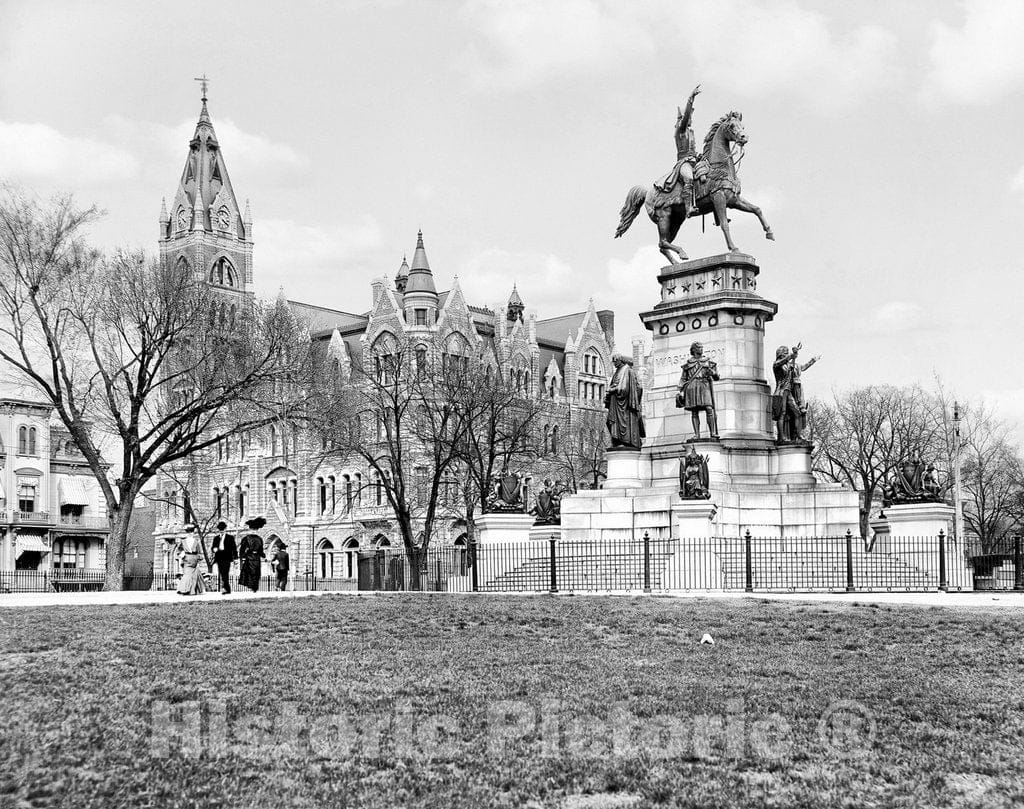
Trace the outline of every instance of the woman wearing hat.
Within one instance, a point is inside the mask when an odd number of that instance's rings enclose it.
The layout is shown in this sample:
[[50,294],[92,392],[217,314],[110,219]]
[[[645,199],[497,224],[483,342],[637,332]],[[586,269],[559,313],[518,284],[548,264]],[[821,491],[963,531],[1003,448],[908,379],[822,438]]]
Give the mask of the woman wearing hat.
[[204,580],[198,569],[200,554],[199,537],[195,534],[195,525],[189,525],[185,527],[186,534],[179,542],[178,546],[182,553],[183,572],[177,588],[178,594],[185,595],[201,594],[205,592]]
[[[262,561],[266,556],[262,539],[257,533],[251,533],[243,537],[238,549],[240,564],[239,586],[249,588],[254,592],[258,591],[261,575]],[[245,521],[245,525],[253,532],[257,531],[266,524],[266,520],[261,516],[256,516]]]

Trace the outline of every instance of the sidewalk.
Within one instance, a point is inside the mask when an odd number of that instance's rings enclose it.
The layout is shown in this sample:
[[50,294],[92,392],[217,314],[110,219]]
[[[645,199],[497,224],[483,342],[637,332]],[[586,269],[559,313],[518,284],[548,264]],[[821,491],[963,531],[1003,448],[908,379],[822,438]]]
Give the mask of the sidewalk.
[[[678,598],[749,599],[769,601],[808,602],[823,605],[878,604],[985,609],[1024,609],[1024,592],[1002,591],[970,592],[900,592],[814,593],[674,592],[657,592],[647,596],[637,591],[599,592],[581,592],[557,594],[563,597],[647,597]],[[235,591],[225,597],[214,591],[198,596],[182,596],[172,591],[146,591],[0,594],[0,607],[42,607],[159,604],[218,603],[248,600],[287,599],[326,596],[390,597],[407,594],[400,592],[348,591],[335,592],[315,591],[261,591],[256,593]],[[545,593],[518,592],[500,593],[457,593],[427,592],[418,595],[430,597],[471,597],[488,598],[496,596],[529,597],[549,596]]]

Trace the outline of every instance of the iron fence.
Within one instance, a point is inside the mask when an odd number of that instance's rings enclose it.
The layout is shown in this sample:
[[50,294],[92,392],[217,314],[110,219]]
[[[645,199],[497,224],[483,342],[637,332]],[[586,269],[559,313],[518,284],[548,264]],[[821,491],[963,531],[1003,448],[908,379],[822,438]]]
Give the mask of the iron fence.
[[[1002,589],[1024,591],[1024,567],[1020,537],[1015,540],[1012,553],[972,555],[968,546],[940,532],[937,536],[913,537],[877,536],[867,542],[848,533],[840,537],[778,537],[670,538],[644,536],[595,541],[549,539],[422,549],[386,548],[358,552],[357,579],[320,578],[311,570],[290,578],[285,589],[301,591],[368,590],[474,592],[637,592],[704,591],[787,592],[960,591]],[[104,571],[75,569],[56,571],[0,571],[0,592],[64,592],[102,589]],[[125,576],[124,589],[176,589],[179,575]],[[276,589],[276,575],[262,576],[259,590]],[[217,589],[216,570],[207,580],[208,589]]]

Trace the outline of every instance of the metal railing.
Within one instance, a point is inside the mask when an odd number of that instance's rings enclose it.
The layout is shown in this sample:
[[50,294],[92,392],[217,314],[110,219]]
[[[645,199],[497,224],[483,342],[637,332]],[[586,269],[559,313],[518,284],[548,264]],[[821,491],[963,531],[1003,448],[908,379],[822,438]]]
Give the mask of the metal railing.
[[55,524],[61,527],[72,527],[94,529],[105,529],[109,528],[109,520],[103,517],[69,514],[58,514]]
[[[565,541],[555,538],[513,543],[433,547],[426,549],[383,548],[358,552],[357,578],[318,577],[313,569],[290,577],[286,589],[302,591],[365,590],[475,592],[639,592],[700,591],[781,592],[960,591],[1000,589],[1024,590],[1024,561],[1019,537],[1012,553],[971,557],[964,545],[942,534],[922,537],[876,536],[869,544],[849,533],[840,537],[786,537],[666,538],[648,536],[598,541]],[[101,589],[105,574],[100,570],[69,569],[49,571],[0,571],[0,592],[44,592]],[[125,589],[176,589],[179,574],[125,578]],[[260,590],[276,589],[276,575],[261,577]],[[207,589],[218,589],[216,568],[206,581]],[[232,576],[232,589],[237,588],[237,569]]]
[[50,522],[50,517],[49,512],[13,510],[10,514],[12,521],[16,523],[37,524],[45,524]]

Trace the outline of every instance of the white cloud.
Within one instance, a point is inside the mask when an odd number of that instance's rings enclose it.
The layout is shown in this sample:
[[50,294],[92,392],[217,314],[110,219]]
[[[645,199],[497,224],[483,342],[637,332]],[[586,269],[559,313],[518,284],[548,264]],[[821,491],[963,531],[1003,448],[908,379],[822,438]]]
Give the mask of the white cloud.
[[[347,263],[364,258],[383,244],[383,234],[377,221],[368,215],[355,224],[339,226],[329,230],[288,220],[272,219],[260,220],[254,211],[254,239],[257,245],[255,274],[264,290],[276,290],[278,286],[284,286],[289,296],[296,296],[311,291],[335,288],[338,273],[345,269]],[[295,287],[300,279],[303,286]]]
[[906,301],[890,301],[883,304],[873,312],[871,320],[875,334],[891,334],[915,331],[921,328],[925,324],[924,309],[917,303]]
[[654,40],[643,24],[641,15],[632,5],[596,0],[568,0],[552,3],[541,0],[468,0],[461,9],[460,18],[475,30],[482,40],[479,46],[474,45],[463,58],[461,66],[480,88],[516,89],[542,82],[554,76],[603,73],[622,61],[648,56],[654,50]]
[[568,263],[556,256],[510,252],[497,248],[489,248],[474,256],[464,263],[458,273],[460,285],[468,302],[474,305],[489,306],[506,302],[515,284],[528,310],[534,310],[541,319],[581,310],[585,305],[586,296],[581,294],[581,288],[586,290],[586,283]]
[[957,103],[984,104],[995,100],[1020,83],[1024,77],[1024,5],[1017,0],[968,0],[962,4],[964,15],[962,27],[955,28],[939,20],[930,24],[930,70],[926,79],[924,95],[927,100],[949,100]]
[[712,8],[701,0],[654,0],[641,4],[616,3],[605,0],[570,0],[562,3],[467,0],[460,17],[474,29],[483,42],[464,58],[467,71],[481,88],[518,89],[569,75],[605,76],[617,71],[632,74],[638,62],[650,62],[652,70],[695,76],[704,83],[744,96],[771,94],[800,97],[812,109],[829,112],[847,109],[876,89],[893,83],[897,60],[897,39],[892,32],[874,25],[860,26],[841,36],[831,29],[823,14],[805,9],[792,0],[763,0],[759,2],[720,0]]
[[757,96],[768,94],[800,95],[813,109],[830,112],[849,108],[878,87],[891,83],[896,63],[897,39],[890,31],[876,26],[859,26],[844,36],[835,35],[821,13],[805,9],[790,0],[769,0],[759,3],[720,0],[710,12],[706,3],[692,2],[669,6],[665,14],[692,55],[697,75],[731,92]]
[[26,182],[56,184],[69,187],[110,183],[122,183],[136,176],[140,165],[138,158],[123,147],[87,138],[66,135],[45,124],[0,121],[0,175]]

